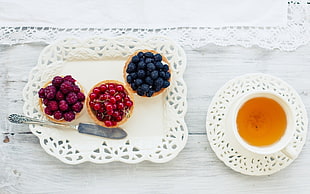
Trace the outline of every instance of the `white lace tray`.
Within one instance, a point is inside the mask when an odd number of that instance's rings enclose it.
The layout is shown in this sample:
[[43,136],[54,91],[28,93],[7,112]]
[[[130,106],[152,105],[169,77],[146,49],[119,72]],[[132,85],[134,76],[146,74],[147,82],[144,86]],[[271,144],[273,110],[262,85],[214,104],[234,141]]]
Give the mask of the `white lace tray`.
[[230,131],[231,130],[225,123],[230,108],[238,98],[247,93],[251,93],[253,91],[268,91],[273,92],[283,97],[290,106],[295,116],[295,131],[293,137],[288,146],[298,154],[300,153],[306,140],[308,121],[306,110],[298,94],[293,88],[283,81],[278,78],[264,74],[247,74],[236,78],[228,82],[217,92],[212,101],[208,110],[206,125],[206,129],[209,141],[211,146],[218,158],[224,162],[229,167],[238,172],[249,175],[268,175],[276,172],[286,167],[294,161],[289,158],[280,151],[276,153],[267,155],[261,155],[250,152],[242,147],[238,144]]
[[[125,139],[119,140],[113,140],[89,135],[81,134],[74,130],[53,128],[36,125],[30,125],[30,129],[40,140],[41,145],[46,152],[66,163],[71,164],[76,164],[88,161],[98,163],[105,163],[115,161],[119,161],[127,163],[136,163],[146,160],[159,163],[167,162],[175,157],[184,147],[186,143],[188,135],[187,128],[184,119],[187,108],[187,103],[186,99],[187,91],[183,78],[183,73],[186,66],[186,57],[182,48],[170,40],[164,37],[154,37],[144,40],[128,37],[121,37],[110,39],[96,37],[83,41],[76,39],[67,39],[59,41],[46,47],[41,54],[37,65],[30,73],[29,79],[24,89],[23,93],[24,101],[24,113],[28,116],[45,119],[39,109],[37,92],[43,84],[57,75],[65,75],[69,74],[78,80],[85,89],[87,94],[90,88],[99,81],[110,79],[114,79],[124,82],[122,75],[123,66],[127,57],[137,50],[142,49],[153,49],[166,56],[171,64],[172,72],[172,79],[170,87],[161,95],[151,98],[143,98],[135,95],[135,108],[132,117],[122,127],[127,131],[128,135]],[[76,122],[92,122],[84,107],[81,115]]]

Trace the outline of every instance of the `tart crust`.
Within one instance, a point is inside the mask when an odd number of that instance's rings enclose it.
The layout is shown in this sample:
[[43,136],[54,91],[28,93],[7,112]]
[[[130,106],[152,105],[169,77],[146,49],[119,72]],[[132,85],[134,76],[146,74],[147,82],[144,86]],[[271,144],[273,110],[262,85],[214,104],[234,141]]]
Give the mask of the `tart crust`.
[[[137,91],[133,90],[128,82],[126,78],[128,73],[126,71],[127,68],[129,63],[131,62],[133,56],[137,55],[140,52],[144,52],[142,53],[148,52],[152,52],[154,54],[160,54],[162,57],[162,61],[167,64],[169,68],[168,72],[172,75],[171,72],[171,67],[169,62],[167,58],[163,55],[154,50],[149,50],[145,49],[143,50],[139,50],[135,52],[126,59],[125,65],[123,69],[123,78],[124,76],[125,83],[129,90],[133,93],[137,93]],[[153,92],[155,93],[150,97],[152,97],[156,96],[164,92],[167,88],[163,88],[157,92]],[[167,81],[171,82],[171,76]],[[145,96],[140,96],[143,97],[150,98],[148,97],[144,95]]]

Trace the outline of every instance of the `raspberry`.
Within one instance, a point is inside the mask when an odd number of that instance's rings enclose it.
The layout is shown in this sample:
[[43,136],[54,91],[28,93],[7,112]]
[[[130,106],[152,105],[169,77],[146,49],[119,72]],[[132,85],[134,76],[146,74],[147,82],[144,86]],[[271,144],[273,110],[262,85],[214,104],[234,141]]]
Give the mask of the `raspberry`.
[[79,86],[75,85],[73,85],[73,92],[78,93],[80,92],[80,90]]
[[58,100],[59,101],[64,99],[65,98],[64,95],[61,91],[57,91],[56,96],[56,100]]
[[45,95],[47,99],[53,99],[55,97],[56,93],[56,87],[52,85],[48,86],[44,89]]
[[75,119],[75,114],[71,111],[67,112],[66,112],[63,114],[64,120],[69,121],[69,122]]
[[49,101],[48,99],[44,99],[43,102],[44,105],[47,106]]
[[45,89],[43,88],[41,88],[38,93],[40,99],[41,98],[45,98]]
[[56,86],[54,87],[59,87],[63,82],[64,81],[62,77],[58,76],[57,76],[55,77],[54,77],[52,81],[52,85]]
[[73,85],[72,83],[68,81],[64,81],[60,86],[60,91],[64,94],[66,94],[73,91],[74,90]]
[[82,92],[78,92],[80,93],[77,93],[78,101],[84,102],[83,101],[85,100],[85,96]]
[[59,103],[59,108],[61,111],[65,111],[68,110],[69,107],[66,101],[65,100],[61,100]]
[[70,81],[68,82],[74,83],[76,80],[74,78],[73,79],[71,75],[67,75],[63,78],[65,82],[66,81]]
[[54,101],[49,101],[47,105],[47,106],[51,111],[55,111],[58,110],[58,103],[57,102],[53,100]]
[[66,99],[67,103],[70,104],[74,104],[78,101],[78,97],[77,96],[74,92],[71,92],[67,94]]
[[53,115],[53,111],[51,111],[49,107],[45,107],[44,112],[48,115],[52,116]]
[[80,113],[83,107],[83,104],[80,102],[76,102],[75,104],[71,106],[71,107],[73,111],[78,113],[79,111]]
[[59,111],[55,111],[53,115],[56,120],[59,120],[63,118],[63,116],[62,112],[58,110]]

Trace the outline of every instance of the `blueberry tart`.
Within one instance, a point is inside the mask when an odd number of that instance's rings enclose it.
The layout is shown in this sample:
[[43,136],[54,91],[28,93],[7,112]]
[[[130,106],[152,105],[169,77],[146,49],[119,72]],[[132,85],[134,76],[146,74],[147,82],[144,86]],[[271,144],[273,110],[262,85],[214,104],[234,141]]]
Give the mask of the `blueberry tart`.
[[167,58],[153,50],[140,50],[129,56],[127,60],[124,67],[124,76],[125,82],[128,87],[133,92],[140,96],[147,97],[152,97],[162,93],[166,88],[170,86],[171,72]]

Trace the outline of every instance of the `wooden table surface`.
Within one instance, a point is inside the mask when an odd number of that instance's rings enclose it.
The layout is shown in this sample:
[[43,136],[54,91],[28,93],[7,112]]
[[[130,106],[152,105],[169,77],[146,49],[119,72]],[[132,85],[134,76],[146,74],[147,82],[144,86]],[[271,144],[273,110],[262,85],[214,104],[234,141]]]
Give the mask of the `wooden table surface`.
[[102,164],[85,163],[77,165],[68,165],[49,155],[41,148],[38,138],[29,131],[28,126],[11,125],[6,119],[7,115],[11,113],[22,113],[23,100],[22,95],[22,90],[28,79],[29,72],[36,64],[40,52],[47,45],[43,43],[17,45],[0,45],[0,133],[0,193],[154,193],[306,193],[310,193],[310,156],[309,137],[298,158],[288,167],[272,175],[259,177],[243,175],[232,170],[216,157],[208,142],[205,129],[205,124],[208,107],[215,93],[225,82],[243,74],[259,72],[279,77],[294,87],[303,100],[308,113],[310,112],[310,45],[303,46],[292,52],[285,52],[277,50],[266,50],[258,47],[246,48],[236,46],[224,47],[212,45],[197,49],[184,48],[187,55],[187,67],[184,78],[188,88],[188,111],[185,117],[189,132],[189,136],[187,144],[177,157],[168,163],[156,164],[147,161],[137,164],[128,164],[117,162]]

